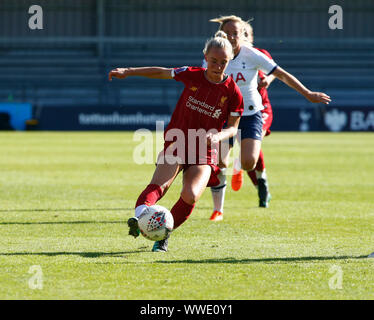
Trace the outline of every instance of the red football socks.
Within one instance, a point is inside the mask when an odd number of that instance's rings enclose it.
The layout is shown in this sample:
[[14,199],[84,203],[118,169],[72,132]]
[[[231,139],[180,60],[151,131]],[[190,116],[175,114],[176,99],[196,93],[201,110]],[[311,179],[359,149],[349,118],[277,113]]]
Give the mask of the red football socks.
[[253,184],[256,186],[258,185],[258,181],[256,175],[255,170],[251,170],[253,171],[247,171],[247,173]]
[[[174,220],[174,230],[178,227],[188,219],[194,208],[195,204],[192,205],[188,204],[180,197],[176,203],[171,210]],[[163,192],[160,186],[153,184],[149,184],[140,195],[136,203],[136,207],[143,205],[151,206],[155,204],[158,200],[162,198]]]
[[139,196],[135,207],[137,207],[144,204],[148,206],[151,206],[155,204],[158,200],[162,198],[163,194],[161,187],[155,184],[149,184]]
[[264,171],[265,167],[264,156],[262,150],[260,150],[259,158],[258,159],[255,169],[257,171]]
[[176,203],[171,210],[174,220],[174,229],[175,229],[180,226],[180,225],[186,221],[192,212],[195,206],[195,204],[192,205],[188,204],[180,197],[178,201]]
[[258,179],[257,181],[256,171],[260,171],[260,172],[264,171],[265,167],[264,156],[262,150],[260,150],[259,158],[258,159],[255,169],[251,171],[247,171],[247,173],[253,184],[256,186],[258,185]]

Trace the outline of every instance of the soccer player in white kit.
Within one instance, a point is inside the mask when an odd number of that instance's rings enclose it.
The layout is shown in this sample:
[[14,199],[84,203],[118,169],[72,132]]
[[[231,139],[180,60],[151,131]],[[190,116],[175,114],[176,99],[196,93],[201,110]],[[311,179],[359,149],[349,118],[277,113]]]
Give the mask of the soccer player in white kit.
[[[261,52],[253,48],[247,43],[245,35],[246,23],[240,17],[234,16],[223,16],[209,21],[221,23],[219,29],[225,32],[234,50],[234,59],[230,61],[226,71],[234,80],[240,89],[244,99],[244,111],[239,126],[241,135],[240,148],[241,168],[247,171],[251,171],[255,168],[261,148],[262,138],[262,126],[263,122],[261,112],[263,108],[261,97],[257,89],[258,85],[258,70],[262,70],[267,75],[273,75],[280,80],[301,94],[309,101],[315,103],[323,103],[328,104],[331,100],[327,94],[319,92],[313,92],[308,89],[297,79],[292,75],[283,69]],[[213,221],[218,221],[223,219],[223,209],[226,186],[226,171],[228,164],[228,154],[221,153],[221,159],[220,164],[221,172],[219,176],[220,184],[211,189],[213,198],[214,208],[213,213],[210,219]]]

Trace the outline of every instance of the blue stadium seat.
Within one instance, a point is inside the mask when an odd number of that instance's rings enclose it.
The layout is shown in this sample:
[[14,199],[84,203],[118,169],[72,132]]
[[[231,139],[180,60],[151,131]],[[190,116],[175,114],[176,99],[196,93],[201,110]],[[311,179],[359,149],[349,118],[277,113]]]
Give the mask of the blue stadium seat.
[[[136,77],[128,81],[114,80],[111,84],[107,80],[107,73],[113,68],[123,66],[157,65],[167,67],[173,67],[187,65],[201,65],[203,56],[202,51],[204,40],[184,41],[159,40],[151,42],[138,40],[127,43],[112,43],[105,48],[103,57],[99,57],[95,48],[90,45],[68,44],[58,47],[52,44],[42,45],[23,45],[0,49],[0,101],[30,102],[35,105],[95,105],[99,104],[144,105],[168,104],[170,108],[173,108],[182,89],[182,85],[173,81],[143,79]],[[365,41],[353,43],[329,40],[313,41],[306,39],[291,40],[281,43],[271,39],[258,39],[257,46],[267,49],[272,55],[277,63],[300,79],[306,85],[314,90],[325,91],[333,97],[333,104],[346,105],[365,105],[374,100],[374,77],[372,70],[374,63],[374,45]],[[279,81],[275,81],[271,86],[270,95],[274,108],[305,105],[310,104],[298,94]]]

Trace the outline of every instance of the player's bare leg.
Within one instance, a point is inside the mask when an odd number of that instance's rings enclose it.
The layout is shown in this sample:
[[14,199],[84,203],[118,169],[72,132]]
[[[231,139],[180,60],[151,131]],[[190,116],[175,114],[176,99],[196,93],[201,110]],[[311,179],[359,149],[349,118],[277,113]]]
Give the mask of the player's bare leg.
[[[238,191],[242,187],[243,181],[243,169],[242,171],[243,161],[244,161],[244,169],[252,180],[252,173],[251,173],[253,169],[246,169],[254,167],[254,161],[258,162],[257,161],[261,148],[261,141],[248,138],[243,140],[241,147],[241,162],[238,158],[234,160],[233,169],[233,174],[231,184],[233,190]],[[257,184],[257,179],[254,177],[256,180],[256,186]]]
[[[185,222],[193,211],[195,204],[201,196],[207,185],[210,178],[211,172],[211,167],[208,165],[194,165],[188,167],[185,171],[183,177],[183,186],[179,200],[176,203],[171,210],[174,220],[174,229],[178,228],[181,224]],[[152,251],[157,252],[163,252],[167,251],[168,247],[168,238],[160,241],[155,241]]]
[[184,172],[183,177],[183,187],[181,193],[181,197],[187,204],[194,205],[198,201],[205,189],[209,181],[212,168],[208,165],[193,165],[188,167],[188,169]]
[[261,148],[261,140],[252,139],[250,138],[246,138],[241,141],[241,146],[240,150],[241,165],[243,170],[250,171],[254,169],[258,160]]

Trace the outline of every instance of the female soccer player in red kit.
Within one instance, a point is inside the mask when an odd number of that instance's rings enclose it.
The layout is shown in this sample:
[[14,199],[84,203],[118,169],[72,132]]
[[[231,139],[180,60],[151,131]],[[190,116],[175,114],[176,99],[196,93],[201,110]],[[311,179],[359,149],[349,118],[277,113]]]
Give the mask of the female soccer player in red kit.
[[[233,57],[233,50],[229,41],[222,37],[215,37],[207,42],[203,51],[207,64],[207,68],[194,67],[170,68],[151,67],[137,68],[118,68],[111,71],[109,77],[125,78],[129,76],[142,76],[150,78],[167,79],[173,79],[184,82],[185,88],[172,115],[171,120],[164,133],[164,149],[160,156],[153,176],[149,184],[140,195],[135,205],[135,217],[128,219],[129,234],[135,237],[139,235],[137,219],[147,207],[153,205],[164,195],[178,174],[183,170],[183,185],[180,197],[171,210],[174,220],[174,229],[181,225],[191,214],[195,204],[202,194],[207,185],[215,185],[218,181],[216,175],[219,171],[217,164],[217,158],[219,142],[232,137],[236,134],[243,108],[243,97],[233,79],[224,73],[228,63]],[[155,242],[152,251],[167,251],[168,239]],[[196,134],[198,131],[198,142],[189,140],[191,132]],[[222,129],[225,122],[227,122],[226,129]]]

